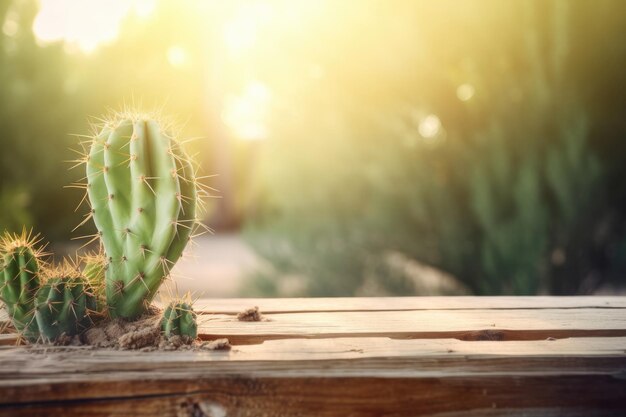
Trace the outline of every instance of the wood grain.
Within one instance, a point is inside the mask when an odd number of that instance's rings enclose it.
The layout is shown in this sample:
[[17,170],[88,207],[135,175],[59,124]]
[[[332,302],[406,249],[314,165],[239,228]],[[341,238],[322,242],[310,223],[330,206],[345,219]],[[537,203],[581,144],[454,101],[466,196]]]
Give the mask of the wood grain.
[[49,379],[61,383],[88,381],[92,375],[119,380],[132,379],[140,375],[150,379],[251,374],[266,377],[294,376],[321,377],[355,375],[378,377],[426,377],[446,375],[536,373],[544,375],[589,372],[619,375],[626,363],[626,338],[577,338],[549,341],[488,342],[470,343],[452,339],[426,340],[395,340],[383,338],[338,338],[334,339],[298,339],[269,341],[262,344],[237,346],[230,351],[182,352],[146,352],[93,349],[86,347],[29,347],[0,349],[0,385],[2,389],[15,385],[28,385],[33,380]]
[[[545,415],[545,409],[558,416],[584,415],[623,416],[625,391],[624,384],[610,377],[593,375],[573,375],[556,378],[537,376],[500,376],[449,378],[409,378],[393,379],[362,377],[318,378],[252,378],[244,377],[204,379],[195,382],[188,380],[160,380],[157,385],[169,394],[107,398],[97,401],[79,401],[60,403],[33,403],[27,406],[8,405],[0,409],[0,416],[27,416],[31,417],[56,415],[71,416],[186,416],[190,417],[245,416],[348,416],[358,417],[439,415],[454,412],[461,415],[484,415],[485,411],[499,410],[498,415]],[[139,380],[134,383],[121,383],[120,387],[132,393],[137,385],[148,387],[156,385],[152,380]],[[88,389],[98,392],[106,392],[111,383],[91,382]],[[533,413],[533,409],[544,409],[540,414]]]
[[251,306],[257,306],[266,313],[357,311],[390,311],[413,310],[498,309],[554,309],[597,308],[626,308],[626,297],[614,296],[610,297],[598,296],[503,296],[493,297],[471,296],[443,296],[441,297],[383,297],[321,298],[285,298],[281,299],[261,298],[215,299],[200,299],[195,305],[196,310],[209,314],[235,314]]
[[546,309],[492,310],[481,309],[459,310],[355,311],[283,313],[265,314],[267,321],[252,323],[239,323],[235,316],[215,314],[203,317],[199,320],[202,337],[208,339],[225,337],[235,344],[261,343],[266,340],[293,338],[326,338],[351,336],[366,337],[384,337],[413,339],[436,338],[456,338],[464,340],[539,340],[551,337],[556,338],[594,336],[626,336],[626,310],[580,308],[576,309]]
[[[235,346],[229,351],[185,352],[141,352],[91,349],[87,347],[58,348],[0,346],[0,416],[94,415],[99,416],[356,416],[441,416],[626,416],[626,304],[621,297],[520,297],[425,297],[364,299],[206,300],[200,301],[202,338],[229,337]],[[268,321],[238,322],[234,313],[258,304]]]

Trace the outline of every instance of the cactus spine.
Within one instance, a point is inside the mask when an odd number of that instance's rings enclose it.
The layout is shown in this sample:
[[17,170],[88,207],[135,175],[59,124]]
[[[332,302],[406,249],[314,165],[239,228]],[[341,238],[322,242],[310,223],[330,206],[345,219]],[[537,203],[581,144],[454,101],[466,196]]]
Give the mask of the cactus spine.
[[186,336],[191,339],[195,339],[197,336],[197,328],[196,315],[190,304],[183,302],[171,302],[164,312],[161,322],[161,328],[166,338],[169,338],[176,335],[182,336]]
[[42,249],[37,249],[38,236],[33,236],[24,229],[21,235],[13,235],[6,233],[0,241],[0,250],[2,254],[0,277],[0,296],[5,304],[14,327],[27,339],[32,341],[38,339],[39,335],[34,316],[34,305],[36,293],[40,282],[39,275],[40,263],[39,259],[42,255]]
[[72,336],[78,334],[89,327],[92,323],[89,313],[95,310],[96,306],[95,298],[83,277],[77,273],[75,269],[70,267],[66,264],[55,271],[49,271],[37,293],[35,301],[35,317],[40,334],[45,341],[55,341],[60,335]]
[[133,114],[122,114],[105,124],[99,134],[94,137],[86,160],[87,170],[87,191],[92,210],[91,214],[95,222],[108,264],[105,273],[107,303],[111,317],[135,318],[142,314],[175,263],[179,259],[196,223],[197,190],[193,169],[189,159],[176,141],[166,133],[162,125],[146,116]]
[[94,316],[106,317],[108,315],[107,308],[105,290],[105,273],[107,265],[105,257],[101,252],[96,254],[88,254],[80,258],[78,263],[83,264],[82,275],[90,288],[94,296],[96,305],[95,309]]

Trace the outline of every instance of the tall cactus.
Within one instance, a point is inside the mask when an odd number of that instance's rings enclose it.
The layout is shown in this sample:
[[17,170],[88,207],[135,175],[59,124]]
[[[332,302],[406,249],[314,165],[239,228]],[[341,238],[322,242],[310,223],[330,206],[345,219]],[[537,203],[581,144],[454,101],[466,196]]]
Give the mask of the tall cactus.
[[73,336],[87,329],[92,323],[89,313],[96,309],[95,299],[89,287],[82,277],[73,270],[68,268],[61,268],[60,270],[50,271],[37,293],[35,303],[35,317],[40,334],[45,341],[55,341],[60,335]]
[[5,304],[14,327],[27,339],[32,341],[38,339],[39,335],[34,316],[34,305],[36,293],[40,282],[39,274],[42,252],[43,248],[37,248],[38,236],[34,236],[24,229],[22,233],[14,235],[7,233],[0,239],[0,251],[2,255],[0,275],[0,297]]
[[135,318],[142,314],[184,249],[196,224],[197,186],[191,162],[176,140],[165,131],[163,125],[145,115],[121,114],[105,124],[100,132],[92,140],[86,162],[87,170],[87,190],[93,216],[108,264],[105,274],[107,303],[111,317]]

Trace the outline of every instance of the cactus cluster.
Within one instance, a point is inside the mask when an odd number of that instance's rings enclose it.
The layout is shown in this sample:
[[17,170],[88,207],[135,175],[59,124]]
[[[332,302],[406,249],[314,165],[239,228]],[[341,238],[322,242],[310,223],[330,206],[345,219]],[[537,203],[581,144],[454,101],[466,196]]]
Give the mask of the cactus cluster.
[[67,260],[60,267],[50,268],[42,261],[43,249],[37,247],[38,237],[24,231],[19,235],[5,234],[1,240],[2,263],[0,273],[0,293],[15,328],[26,340],[33,341],[41,339],[45,341],[55,341],[60,335],[72,336],[78,334],[92,323],[90,313],[95,310],[95,300],[89,284],[78,271],[75,264]]
[[[201,195],[205,192],[199,185],[190,159],[166,126],[147,115],[123,112],[106,121],[87,143],[84,156],[78,161],[86,165],[86,183],[78,186],[85,189],[91,209],[82,225],[92,218],[98,231],[91,239],[100,241],[100,253],[89,255],[72,264],[66,262],[62,267],[42,269],[41,250],[36,249],[37,238],[25,232],[20,235],[5,235],[1,243],[0,296],[6,305],[15,328],[29,340],[56,341],[61,335],[72,336],[88,328],[99,318],[118,318],[133,320],[145,313],[160,286],[169,275],[199,223],[196,218]],[[162,318],[162,329],[166,337],[181,335],[194,339],[197,334],[196,317],[189,302],[177,301],[169,305]]]

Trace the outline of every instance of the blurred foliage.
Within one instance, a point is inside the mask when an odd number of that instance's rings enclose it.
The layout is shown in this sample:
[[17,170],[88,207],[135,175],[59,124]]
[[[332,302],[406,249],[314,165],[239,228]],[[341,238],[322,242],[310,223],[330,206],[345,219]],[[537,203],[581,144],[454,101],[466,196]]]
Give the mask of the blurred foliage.
[[[118,40],[87,55],[61,42],[43,44],[33,34],[33,23],[38,11],[38,2],[34,0],[3,1],[0,6],[0,87],[3,99],[0,103],[0,191],[0,230],[19,230],[24,225],[33,226],[50,241],[67,241],[71,238],[92,233],[90,223],[76,233],[71,232],[88,210],[84,205],[75,211],[84,192],[70,185],[82,181],[84,174],[80,168],[70,170],[79,158],[80,144],[109,109],[119,109],[125,106],[146,110],[161,109],[181,126],[182,137],[198,136],[198,132],[204,132],[203,81],[202,65],[173,68],[167,61],[167,49],[179,42],[197,49],[202,45],[193,30],[203,25],[193,9],[176,7],[175,2],[164,2],[152,18],[147,23],[131,15],[124,20]],[[200,153],[203,158],[196,158],[205,165],[210,156],[205,142],[197,141],[187,145],[193,153]]]
[[405,295],[416,292],[413,286],[388,274],[386,254],[389,249],[452,274],[477,294],[587,293],[608,282],[624,284],[624,248],[626,215],[624,98],[615,93],[625,80],[626,47],[620,41],[626,34],[626,6],[620,1],[576,2],[554,0],[537,2],[404,2],[402,7],[386,8],[375,2],[338,12],[337,21],[348,16],[361,25],[357,41],[341,32],[331,32],[320,44],[332,39],[333,49],[318,49],[317,62],[325,71],[324,83],[313,80],[297,94],[301,101],[275,119],[275,134],[263,153],[264,175],[258,184],[264,191],[263,210],[248,227],[251,243],[273,265],[253,280],[257,294],[281,294],[281,281],[297,275],[303,284],[296,295],[352,295],[361,293],[367,278],[374,275],[388,294]]
[[15,28],[9,36],[4,33],[0,34],[0,89],[2,97],[0,104],[0,191],[1,210],[0,215],[0,228],[15,231],[21,230],[23,224],[32,225],[34,219],[48,218],[53,220],[45,223],[44,228],[46,233],[54,234],[69,227],[68,219],[61,217],[57,213],[74,211],[67,200],[57,198],[66,178],[64,174],[58,176],[58,171],[66,171],[62,161],[70,156],[66,151],[70,141],[67,135],[72,118],[72,106],[64,87],[64,59],[59,46],[43,50],[38,47],[30,27],[37,11],[36,3],[31,1],[15,2],[4,1],[0,6],[0,22],[11,21]]
[[[259,253],[271,262],[250,285],[249,293],[315,295],[392,294],[425,293],[429,265],[447,273],[441,277],[450,293],[469,291],[479,294],[587,293],[606,283],[623,284],[626,273],[626,123],[623,87],[626,83],[626,3],[620,0],[533,0],[514,2],[495,0],[403,0],[229,1],[159,0],[148,17],[130,13],[122,20],[117,38],[85,54],[69,42],[44,42],[32,34],[39,1],[15,0],[0,3],[0,205],[0,229],[16,230],[30,224],[52,241],[65,241],[90,229],[70,233],[87,209],[74,210],[83,192],[61,188],[81,179],[81,170],[69,171],[80,137],[107,107],[161,108],[181,123],[182,137],[201,136],[205,139],[189,143],[205,174],[219,173],[215,185],[225,198],[217,200],[213,221],[224,228],[239,226],[245,219],[247,232]],[[234,140],[242,132],[258,142]]]
[[28,209],[30,202],[30,194],[26,190],[13,186],[6,186],[0,190],[0,225],[6,230],[17,231],[24,227],[32,224],[32,219]]

